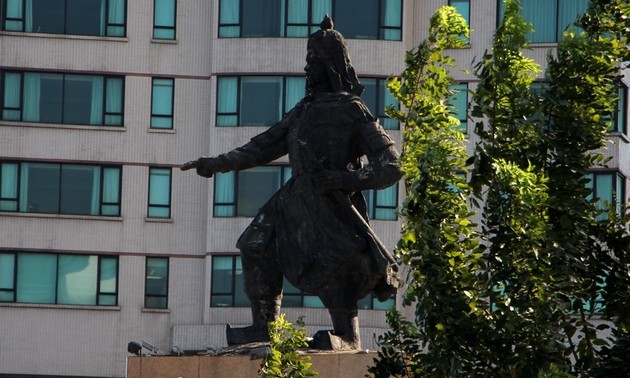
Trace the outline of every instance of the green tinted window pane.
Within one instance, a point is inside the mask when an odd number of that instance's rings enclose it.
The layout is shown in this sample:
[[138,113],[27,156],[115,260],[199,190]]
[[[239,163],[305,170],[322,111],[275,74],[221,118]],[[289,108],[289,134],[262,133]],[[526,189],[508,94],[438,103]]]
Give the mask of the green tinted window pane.
[[173,127],[173,122],[172,118],[168,117],[162,117],[155,116],[151,117],[151,128],[164,129],[172,129]]
[[171,40],[175,39],[175,30],[173,29],[155,28],[153,34],[153,38],[158,39],[162,39]]
[[[233,257],[213,257],[212,282],[212,293],[232,293],[233,287],[232,283],[233,265]],[[230,304],[231,306],[231,299]]]
[[240,0],[220,0],[219,9],[220,18],[219,22],[222,24],[234,24],[239,23],[239,9]]
[[240,27],[238,26],[221,26],[219,29],[219,37],[222,38],[238,38],[240,35]]
[[110,77],[106,79],[106,113],[122,113],[123,97],[124,97],[123,88],[123,78],[114,78]]
[[396,211],[392,209],[380,209],[380,208],[375,210],[375,219],[382,220],[397,220],[397,218]]
[[145,308],[162,309],[166,309],[167,307],[167,298],[163,297],[147,297],[145,303]]
[[[11,72],[7,72],[4,76],[4,106],[11,108],[20,108],[21,100],[21,74]],[[19,111],[18,114],[19,117]]]
[[171,116],[173,112],[173,91],[174,81],[171,79],[153,79],[152,98],[152,115],[166,115]]
[[15,254],[6,254],[2,253],[0,256],[0,289],[14,289],[14,280],[15,258]]
[[148,296],[155,295],[167,295],[168,291],[168,258],[147,257],[146,264],[146,293]]
[[171,180],[171,169],[155,168],[150,168],[149,189],[149,205],[157,205],[170,206],[170,200],[171,196],[170,192]]
[[117,205],[102,205],[101,208],[101,215],[108,216],[118,216],[120,213],[120,207]]
[[123,26],[108,26],[107,29],[107,36],[118,37],[123,37],[125,34],[125,27]]
[[389,118],[384,118],[379,120],[384,129],[392,130],[396,130],[399,129],[399,123],[397,120]]
[[284,277],[283,284],[283,293],[286,294],[300,294],[301,292],[301,290],[300,290],[294,286],[285,278]]
[[230,295],[212,295],[211,298],[211,306],[214,307],[231,307],[232,305],[232,296]]
[[105,125],[115,126],[119,126],[122,125],[122,116],[118,115],[106,115],[105,118]]
[[175,27],[175,12],[176,14],[175,5],[175,0],[155,0],[154,20],[155,26],[162,26]]
[[286,35],[288,37],[304,37],[308,36],[309,32],[309,28],[306,26],[287,26],[287,30]]
[[107,168],[103,168],[103,190],[102,201],[109,204],[114,203],[120,203],[120,177],[121,169],[119,168],[109,167]]
[[10,163],[5,163],[0,166],[0,198],[9,199],[17,199],[18,177],[18,164]]
[[96,305],[97,276],[98,268],[98,256],[59,255],[58,262],[57,303],[62,304],[89,305]]
[[0,200],[0,211],[17,211],[18,208],[18,204],[16,200]]
[[238,82],[238,78],[234,77],[219,77],[217,81],[217,113],[237,113]]
[[100,286],[99,291],[102,293],[117,293],[117,278],[118,262],[116,258],[106,257],[100,257]]
[[23,18],[23,0],[7,0],[6,3],[6,17],[9,18]]
[[394,307],[395,307],[395,298],[391,298],[383,302],[378,301],[377,299],[373,299],[373,309],[376,310],[389,310]]
[[596,182],[596,189],[597,196],[599,200],[600,205],[602,206],[606,203],[612,203],[613,195],[613,174],[598,174]]
[[57,255],[41,254],[24,253],[18,255],[17,288],[17,302],[34,303],[51,304],[55,303],[56,283],[57,259]]
[[116,295],[108,294],[102,294],[98,296],[98,304],[104,306],[114,306],[117,304],[116,299]]
[[229,126],[237,126],[238,124],[238,116],[234,115],[217,115],[217,121],[216,126],[222,127]]
[[2,116],[4,120],[13,121],[19,121],[20,119],[20,111],[18,110],[4,110],[2,114]]
[[166,207],[162,207],[150,206],[148,210],[148,217],[157,218],[169,218],[170,216],[170,208]]
[[304,307],[313,308],[324,308],[324,306],[321,300],[317,296],[305,295],[303,301],[304,299]]
[[235,206],[233,205],[215,205],[214,208],[214,216],[217,217],[234,217],[235,215]]
[[0,291],[0,302],[14,302],[15,300],[15,296],[13,291]]

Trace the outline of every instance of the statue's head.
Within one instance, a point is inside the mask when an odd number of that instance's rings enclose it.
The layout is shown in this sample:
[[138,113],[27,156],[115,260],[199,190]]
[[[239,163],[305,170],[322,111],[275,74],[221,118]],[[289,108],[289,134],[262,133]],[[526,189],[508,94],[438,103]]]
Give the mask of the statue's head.
[[346,92],[360,96],[364,88],[359,82],[351,63],[346,43],[343,37],[340,33],[333,29],[334,25],[330,17],[326,15],[321,24],[321,29],[311,34],[308,39],[306,63],[306,89],[309,94],[319,92]]

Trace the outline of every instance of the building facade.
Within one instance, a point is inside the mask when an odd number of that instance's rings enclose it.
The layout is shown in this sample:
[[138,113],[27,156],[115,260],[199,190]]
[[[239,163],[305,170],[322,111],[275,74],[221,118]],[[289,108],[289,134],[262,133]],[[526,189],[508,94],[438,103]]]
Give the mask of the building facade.
[[[401,126],[384,115],[383,106],[396,104],[384,88],[385,78],[403,72],[403,54],[426,37],[432,12],[449,3],[459,9],[473,29],[469,48],[451,52],[464,70],[489,47],[499,12],[498,2],[492,0],[476,3],[465,0],[221,0],[203,1],[149,0],[0,0],[0,375],[124,377],[128,342],[145,340],[168,354],[176,346],[184,350],[203,350],[210,344],[225,346],[225,324],[246,325],[251,321],[248,304],[242,289],[242,271],[235,242],[261,204],[291,175],[286,157],[266,166],[236,173],[220,174],[209,180],[176,169],[184,162],[203,155],[215,155],[243,144],[275,122],[304,95],[304,70],[307,34],[315,30],[324,14],[329,13],[347,40],[354,67],[366,89],[363,99],[400,147]],[[628,129],[628,83],[626,77],[611,139],[609,169],[593,171],[593,185],[601,198],[613,198],[613,193],[624,193],[630,171]],[[548,12],[527,12],[538,31],[530,54],[542,64],[563,28],[586,2],[582,0],[553,0]],[[372,225],[388,247],[395,247],[401,224],[394,211],[405,196],[402,183],[384,190],[366,192]],[[302,315],[310,331],[332,327],[320,300],[285,284],[283,307],[290,321]],[[373,335],[385,331],[385,308],[400,306],[400,298],[383,303],[367,298],[361,301],[360,318],[364,348],[374,349]],[[466,89],[475,89],[475,77],[461,70],[453,70],[460,90],[453,103],[472,147],[476,139],[468,122]],[[526,12],[539,2],[523,0]]]

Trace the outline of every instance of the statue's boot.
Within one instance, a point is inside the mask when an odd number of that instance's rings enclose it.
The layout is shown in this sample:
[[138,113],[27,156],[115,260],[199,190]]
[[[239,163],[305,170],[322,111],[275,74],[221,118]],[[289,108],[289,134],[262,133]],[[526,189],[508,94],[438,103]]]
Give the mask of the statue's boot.
[[310,344],[311,348],[326,350],[357,350],[361,348],[359,329],[358,314],[358,309],[350,309],[346,310],[330,309],[329,311],[333,323],[334,331],[318,331],[314,336]]
[[253,325],[239,328],[235,328],[228,324],[226,328],[226,334],[228,345],[236,345],[257,342],[265,342],[269,341],[268,326],[269,322],[276,319],[279,314],[280,308],[280,298],[269,300],[258,300],[252,301],[251,310],[252,311]]

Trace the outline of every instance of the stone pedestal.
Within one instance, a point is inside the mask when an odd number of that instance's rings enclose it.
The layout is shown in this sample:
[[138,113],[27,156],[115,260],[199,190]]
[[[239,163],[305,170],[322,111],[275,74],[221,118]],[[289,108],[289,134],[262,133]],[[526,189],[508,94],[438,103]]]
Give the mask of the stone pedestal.
[[[128,357],[127,378],[257,378],[262,359],[251,359],[249,355],[221,356],[198,355],[194,356],[132,356]],[[367,373],[368,366],[373,364],[373,360],[376,356],[375,352],[324,352],[320,353],[308,353],[313,364],[312,369],[319,373],[318,377],[333,378],[364,378]]]

